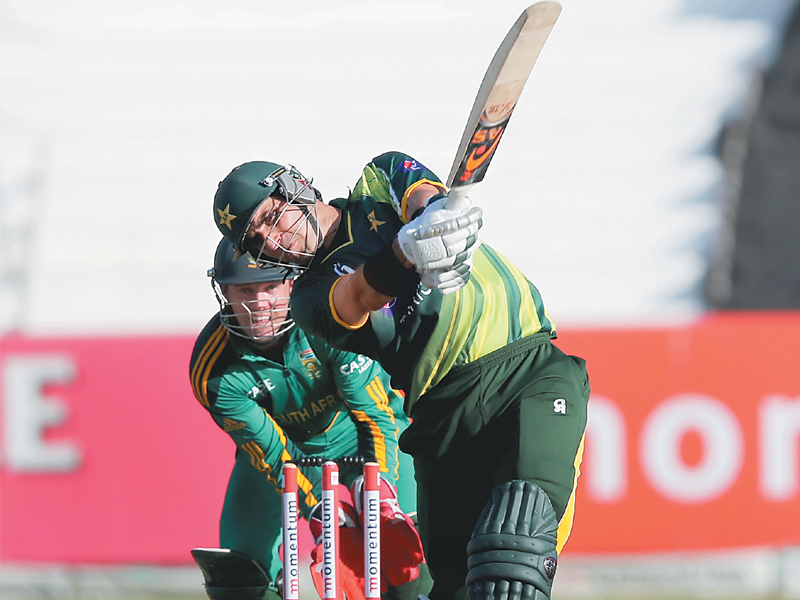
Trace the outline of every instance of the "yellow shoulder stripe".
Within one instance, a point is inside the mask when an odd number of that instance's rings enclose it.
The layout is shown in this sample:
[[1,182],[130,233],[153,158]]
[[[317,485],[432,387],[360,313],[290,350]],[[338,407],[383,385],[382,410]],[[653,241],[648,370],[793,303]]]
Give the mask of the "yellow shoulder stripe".
[[190,375],[191,383],[195,397],[207,409],[210,405],[208,398],[208,393],[207,386],[210,373],[216,361],[223,350],[228,339],[228,332],[221,324],[210,337],[208,341],[203,348],[194,366]]

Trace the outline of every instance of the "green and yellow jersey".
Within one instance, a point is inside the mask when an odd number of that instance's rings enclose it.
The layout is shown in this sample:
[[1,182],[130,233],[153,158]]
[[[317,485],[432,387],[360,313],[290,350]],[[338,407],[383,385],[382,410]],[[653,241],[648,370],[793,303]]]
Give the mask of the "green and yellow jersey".
[[[195,397],[219,425],[249,457],[251,464],[279,489],[281,468],[284,463],[307,456],[341,457],[358,454],[378,462],[384,475],[396,483],[398,476],[398,436],[408,419],[403,413],[403,396],[390,387],[388,376],[376,361],[365,356],[335,349],[322,340],[294,327],[287,333],[278,357],[267,358],[246,340],[233,336],[223,327],[217,314],[209,322],[198,337],[191,357],[190,378]],[[320,468],[299,468],[301,506],[312,507],[319,500]]]
[[389,151],[377,157],[367,165],[349,197],[330,201],[343,214],[332,244],[324,251],[319,251],[310,267],[295,283],[291,301],[292,311],[301,327],[330,341],[335,346],[376,358],[392,377],[392,386],[406,391],[406,413],[410,411],[417,399],[444,378],[451,368],[469,363],[517,340],[540,332],[556,338],[556,326],[549,317],[537,288],[499,252],[484,244],[475,253],[471,279],[460,291],[447,295],[424,287],[417,276],[402,294],[380,309],[371,313],[365,323],[350,327],[338,317],[332,303],[332,290],[342,276],[353,271],[393,239],[402,226],[408,222],[407,203],[410,194],[419,184],[428,183],[445,190],[445,186],[432,172],[408,155]]

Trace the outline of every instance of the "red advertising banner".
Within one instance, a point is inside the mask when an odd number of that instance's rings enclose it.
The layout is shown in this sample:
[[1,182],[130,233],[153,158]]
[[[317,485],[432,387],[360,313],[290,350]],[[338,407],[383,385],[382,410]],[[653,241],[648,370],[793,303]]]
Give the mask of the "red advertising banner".
[[[574,528],[567,553],[641,552],[800,544],[800,318],[798,313],[713,315],[682,327],[581,330],[562,328],[559,346],[588,360],[593,392]],[[0,427],[0,561],[127,564],[136,563],[179,564],[191,562],[190,548],[217,545],[218,519],[235,448],[194,399],[187,379],[192,337],[34,339],[9,335],[0,340],[2,407]]]
[[193,340],[188,338],[100,338],[34,339],[7,336],[0,341],[3,403],[0,467],[0,560],[87,563],[189,563],[191,547],[218,545],[217,526],[226,483],[236,448],[193,397],[189,384],[188,367]]
[[768,314],[736,314],[711,315],[690,326],[673,328],[582,331],[566,331],[559,344],[565,351],[588,358],[592,393],[583,470],[579,488],[574,529],[567,550],[588,553],[693,550],[800,543],[800,313]]

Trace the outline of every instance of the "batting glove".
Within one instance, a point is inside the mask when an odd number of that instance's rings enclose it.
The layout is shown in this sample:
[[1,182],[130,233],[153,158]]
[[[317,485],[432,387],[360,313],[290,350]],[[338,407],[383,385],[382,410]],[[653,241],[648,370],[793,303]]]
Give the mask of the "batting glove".
[[433,201],[425,209],[423,213],[404,226],[398,233],[398,242],[406,258],[415,265],[418,272],[452,269],[468,261],[478,248],[478,231],[482,225],[482,208],[472,207],[468,204],[463,209],[453,210],[445,208],[446,196]]
[[[460,264],[450,269],[423,270],[421,273],[421,283],[426,287],[430,289],[436,289],[446,295],[460,290],[470,279],[473,257],[471,256]],[[476,249],[480,246],[480,241],[475,246]]]

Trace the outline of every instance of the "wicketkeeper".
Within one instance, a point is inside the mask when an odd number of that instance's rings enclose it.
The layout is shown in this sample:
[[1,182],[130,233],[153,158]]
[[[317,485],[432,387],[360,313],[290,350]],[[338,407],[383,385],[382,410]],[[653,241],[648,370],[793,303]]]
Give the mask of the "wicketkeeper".
[[[391,387],[388,376],[376,361],[360,354],[334,349],[327,342],[296,327],[288,304],[295,277],[278,267],[259,268],[249,256],[234,258],[234,246],[224,238],[218,246],[209,275],[220,309],[200,333],[191,358],[190,375],[194,396],[237,445],[235,462],[226,493],[220,523],[220,549],[196,549],[192,552],[206,579],[206,589],[211,600],[276,600],[280,597],[281,471],[283,464],[311,457],[361,457],[379,463],[386,490],[385,497],[390,513],[382,542],[391,545],[393,531],[407,544],[417,534],[410,519],[417,514],[412,458],[398,450],[398,436],[410,424],[403,410],[403,396]],[[387,548],[384,580],[395,585],[386,590],[385,599],[413,600],[430,589],[430,577],[422,559],[421,544],[417,540],[418,552],[410,562],[399,563]],[[300,513],[308,518],[320,498],[321,473],[318,466],[298,467]],[[340,465],[341,483],[358,487],[361,465],[351,461]],[[342,560],[359,565],[363,558],[342,555]],[[350,582],[350,589],[358,589],[359,582]],[[348,525],[359,528],[358,519]],[[407,524],[413,531],[401,530]]]

